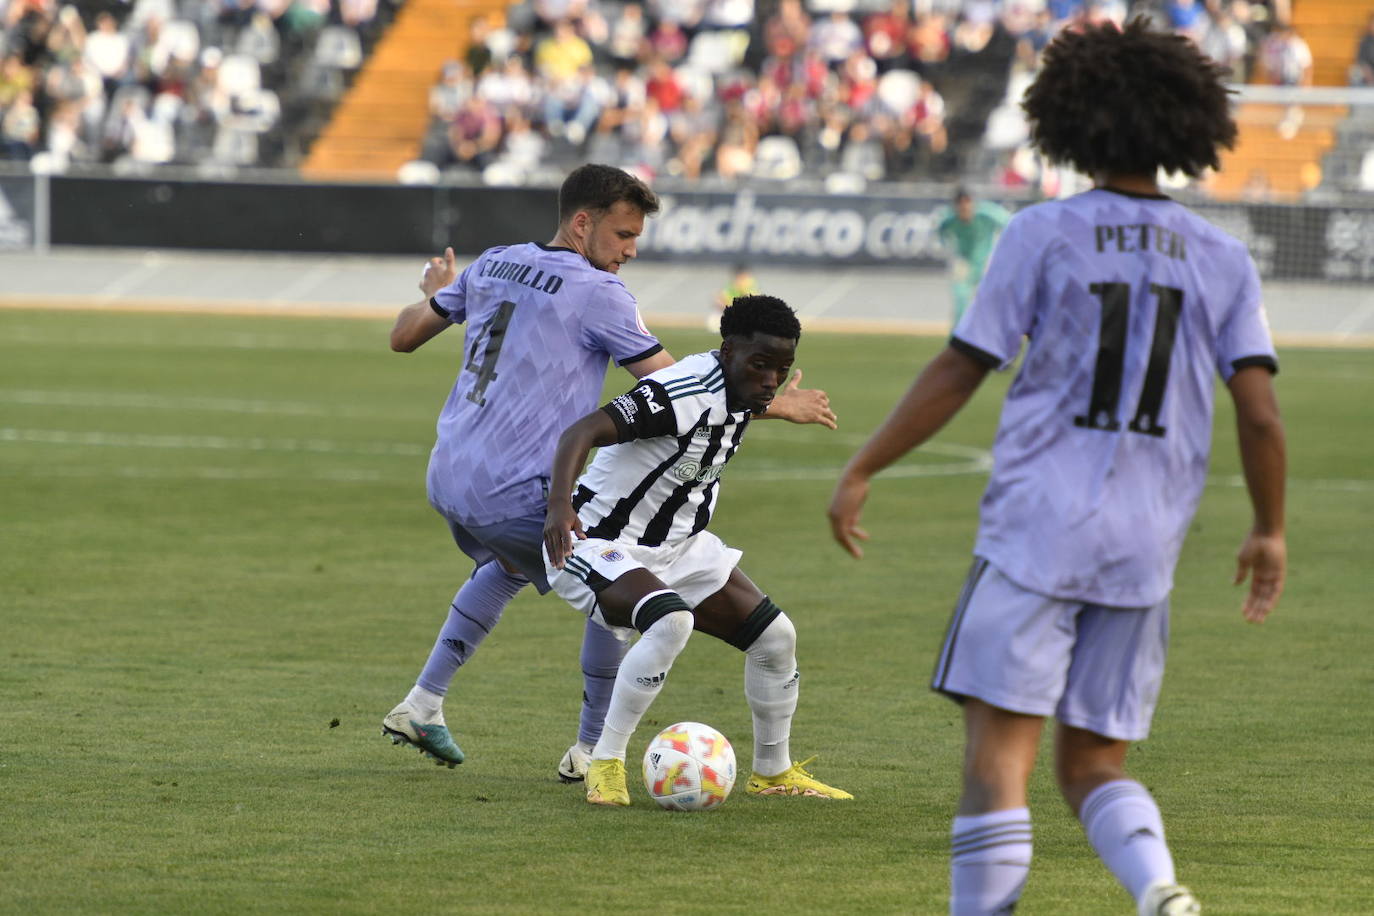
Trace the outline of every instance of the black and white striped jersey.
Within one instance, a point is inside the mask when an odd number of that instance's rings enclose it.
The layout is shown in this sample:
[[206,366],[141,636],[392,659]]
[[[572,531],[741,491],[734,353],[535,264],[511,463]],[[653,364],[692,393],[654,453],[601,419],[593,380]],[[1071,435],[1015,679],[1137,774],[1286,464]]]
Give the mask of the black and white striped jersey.
[[682,540],[706,528],[717,500],[721,471],[739,447],[751,415],[747,408],[732,412],[727,407],[724,375],[717,351],[691,355],[671,366],[643,377],[632,391],[615,398],[602,408],[614,421],[622,439],[619,444],[602,447],[577,483],[572,502],[589,537],[654,546]]

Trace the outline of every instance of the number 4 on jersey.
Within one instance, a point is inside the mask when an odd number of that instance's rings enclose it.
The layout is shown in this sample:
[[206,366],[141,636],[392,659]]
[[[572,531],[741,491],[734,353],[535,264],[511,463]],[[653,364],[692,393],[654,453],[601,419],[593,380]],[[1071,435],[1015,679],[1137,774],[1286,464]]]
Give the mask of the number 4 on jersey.
[[[1130,285],[1123,283],[1092,283],[1088,288],[1100,301],[1102,313],[1098,350],[1088,413],[1074,417],[1075,426],[1110,431],[1120,430],[1117,412],[1120,397],[1131,294]],[[1131,431],[1163,438],[1166,432],[1159,420],[1183,299],[1183,290],[1151,284],[1149,288],[1159,302],[1146,373],[1136,411],[1128,426]]]
[[[514,302],[503,301],[482,332],[476,336],[468,354],[465,370],[476,373],[476,381],[465,397],[483,407],[486,403],[485,394],[486,388],[497,376],[496,368],[506,332],[516,307]],[[482,352],[480,364],[475,361],[480,347]],[[482,342],[484,335],[486,340],[484,348]]]

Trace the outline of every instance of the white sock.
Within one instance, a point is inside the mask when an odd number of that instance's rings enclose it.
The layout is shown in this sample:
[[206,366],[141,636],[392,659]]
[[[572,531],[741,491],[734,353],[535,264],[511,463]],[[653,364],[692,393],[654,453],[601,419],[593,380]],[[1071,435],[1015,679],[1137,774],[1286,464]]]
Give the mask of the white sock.
[[604,729],[592,752],[593,759],[625,759],[629,739],[644,714],[661,689],[669,669],[686,644],[692,631],[694,619],[690,611],[678,610],[667,614],[649,627],[626,655],[618,672],[606,716]]
[[406,702],[415,712],[419,721],[423,724],[446,725],[443,714],[443,697],[416,684],[406,696]]
[[1082,802],[1080,818],[1089,841],[1099,856],[1116,878],[1138,903],[1149,886],[1155,882],[1175,883],[1175,872],[1172,857],[1165,840],[1164,828],[1158,807],[1149,792],[1140,784],[1132,780],[1116,780],[1097,787]]
[[1025,807],[954,818],[952,830],[951,881],[950,916],[992,916],[1011,913],[1019,898],[1028,876],[1032,852],[1030,811]]
[[753,716],[753,772],[763,776],[776,776],[791,767],[789,739],[791,723],[798,703],[799,679],[795,655],[795,629],[785,613],[780,613],[746,651],[744,682],[745,694]]

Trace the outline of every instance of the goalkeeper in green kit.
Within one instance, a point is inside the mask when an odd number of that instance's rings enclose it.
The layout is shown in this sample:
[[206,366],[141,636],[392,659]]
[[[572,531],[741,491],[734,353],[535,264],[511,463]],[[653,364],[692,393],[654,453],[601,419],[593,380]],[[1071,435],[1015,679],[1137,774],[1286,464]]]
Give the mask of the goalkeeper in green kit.
[[952,323],[957,324],[976,290],[996,240],[1011,215],[1005,208],[988,201],[975,202],[967,191],[960,187],[953,200],[953,206],[942,209],[938,215],[936,234],[951,254],[952,291],[954,308]]

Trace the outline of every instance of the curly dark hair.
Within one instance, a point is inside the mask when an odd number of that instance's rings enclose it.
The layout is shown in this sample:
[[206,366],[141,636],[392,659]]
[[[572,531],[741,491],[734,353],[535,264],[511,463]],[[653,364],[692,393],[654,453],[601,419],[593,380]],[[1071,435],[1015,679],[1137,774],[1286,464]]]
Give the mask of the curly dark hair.
[[736,336],[748,338],[758,333],[799,341],[801,333],[800,324],[793,310],[781,299],[769,295],[753,294],[736,297],[721,315],[720,328],[722,339]]
[[1042,68],[1024,95],[1022,106],[1029,120],[1032,143],[1050,160],[1068,164],[1089,176],[1102,171],[1153,176],[1158,168],[1195,177],[1208,167],[1219,168],[1219,147],[1232,148],[1238,135],[1224,78],[1229,71],[1203,54],[1191,40],[1180,35],[1152,30],[1146,18],[1138,17],[1121,29],[1112,24],[1062,31],[1044,51]]
[[661,209],[658,197],[642,180],[617,167],[598,164],[585,164],[575,169],[567,176],[559,190],[559,221],[565,222],[578,212],[583,210],[601,213],[609,209],[616,203],[624,201],[637,208],[647,216],[655,214]]

